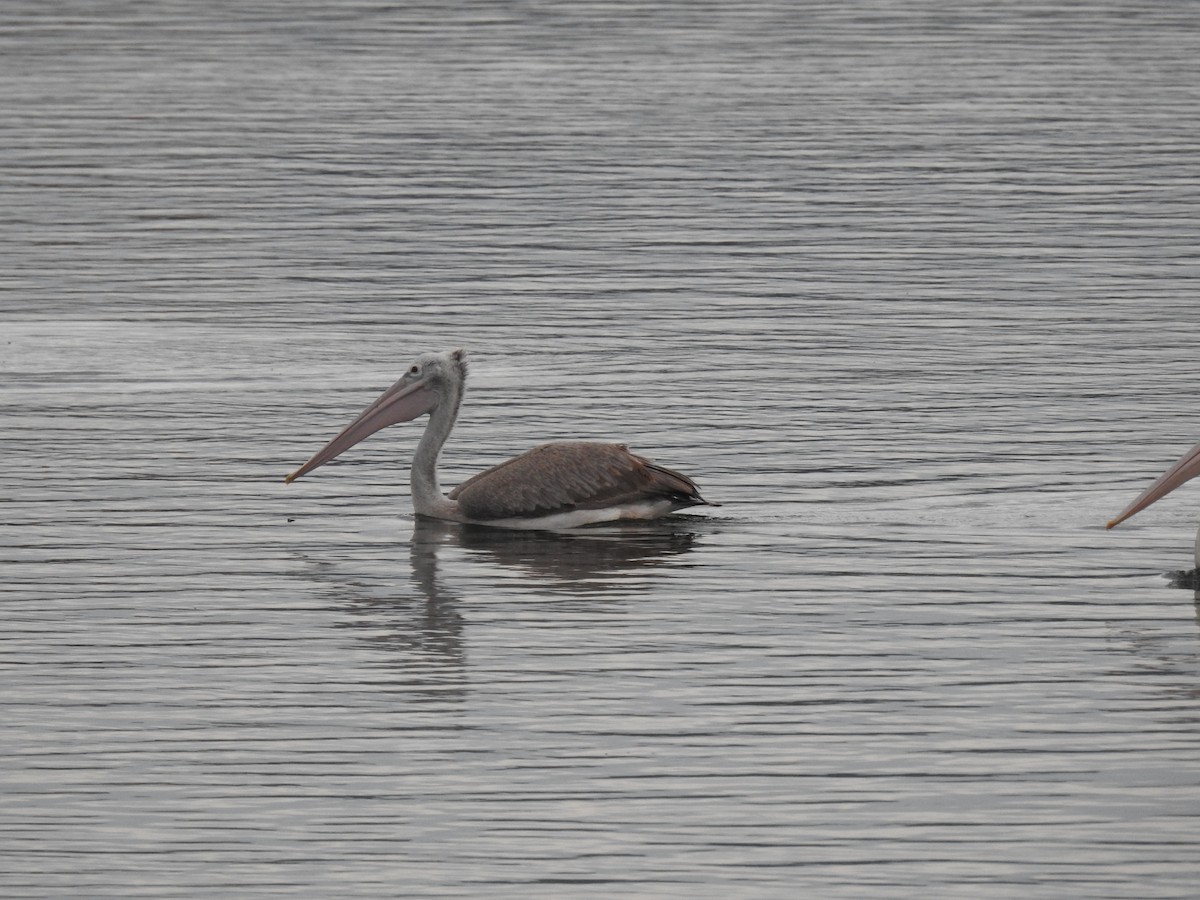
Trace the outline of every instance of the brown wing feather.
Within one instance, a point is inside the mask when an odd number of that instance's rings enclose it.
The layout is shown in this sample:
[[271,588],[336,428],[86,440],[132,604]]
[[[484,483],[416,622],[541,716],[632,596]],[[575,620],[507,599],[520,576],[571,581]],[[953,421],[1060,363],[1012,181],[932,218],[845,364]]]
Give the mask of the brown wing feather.
[[578,509],[591,509],[648,499],[671,499],[680,508],[704,503],[694,483],[685,476],[629,452],[623,445],[586,442],[563,442],[542,445],[473,477],[453,490],[448,497],[458,501],[460,513],[477,521],[546,515]]

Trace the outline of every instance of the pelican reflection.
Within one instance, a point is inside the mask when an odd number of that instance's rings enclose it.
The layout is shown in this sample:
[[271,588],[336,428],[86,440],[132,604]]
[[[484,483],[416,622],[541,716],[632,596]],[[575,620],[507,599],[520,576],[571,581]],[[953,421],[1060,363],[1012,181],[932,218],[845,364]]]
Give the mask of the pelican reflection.
[[578,596],[611,594],[629,589],[630,575],[660,570],[665,562],[690,552],[697,539],[699,525],[711,525],[711,520],[690,521],[684,518],[642,523],[625,523],[559,532],[502,530],[418,517],[413,532],[413,578],[431,602],[440,602],[447,588],[439,570],[438,548],[453,546],[465,551],[468,560],[495,565],[521,573],[527,579],[506,588],[518,596],[531,589]]
[[[474,598],[519,602],[559,594],[590,603],[601,597],[623,598],[646,589],[647,580],[662,574],[692,549],[704,525],[711,529],[712,520],[682,518],[607,526],[559,533],[503,530],[417,517],[409,543],[407,566],[393,555],[381,555],[368,562],[308,560],[315,580],[324,584],[337,607],[346,614],[342,627],[353,629],[359,645],[383,652],[378,664],[390,670],[393,687],[429,700],[451,700],[464,698],[470,681],[465,610]],[[517,577],[496,578],[498,568],[517,573]]]

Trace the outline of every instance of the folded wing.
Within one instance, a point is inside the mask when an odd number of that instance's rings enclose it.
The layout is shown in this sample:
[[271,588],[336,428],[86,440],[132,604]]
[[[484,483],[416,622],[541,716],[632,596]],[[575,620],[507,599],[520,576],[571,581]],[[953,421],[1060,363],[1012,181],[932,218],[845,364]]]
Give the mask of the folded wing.
[[541,445],[515,458],[476,475],[453,490],[448,497],[457,501],[460,513],[475,521],[536,517],[575,510],[604,508],[651,500],[670,500],[674,509],[704,504],[695,484],[687,477],[629,452],[625,445],[588,442],[562,442]]

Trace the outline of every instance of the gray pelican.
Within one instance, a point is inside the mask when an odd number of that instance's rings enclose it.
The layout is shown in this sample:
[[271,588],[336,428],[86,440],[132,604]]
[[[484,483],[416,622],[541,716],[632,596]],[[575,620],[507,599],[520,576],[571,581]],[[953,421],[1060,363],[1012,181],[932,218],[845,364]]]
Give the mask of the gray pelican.
[[[1188,451],[1117,516],[1107,522],[1106,528],[1110,529],[1168,494],[1183,484],[1200,474],[1200,443]],[[1200,530],[1198,530],[1196,541],[1196,565],[1200,568]]]
[[330,442],[284,480],[289,483],[329,461],[368,436],[389,425],[409,421],[428,413],[430,418],[415,451],[411,471],[411,495],[417,515],[465,523],[524,529],[559,529],[622,519],[653,519],[687,507],[711,504],[699,495],[696,485],[686,476],[631,453],[624,445],[593,442],[561,442],[544,444],[470,478],[447,494],[442,493],[436,470],[439,454],[455,423],[464,391],[467,369],[464,350],[422,354],[395,383]]

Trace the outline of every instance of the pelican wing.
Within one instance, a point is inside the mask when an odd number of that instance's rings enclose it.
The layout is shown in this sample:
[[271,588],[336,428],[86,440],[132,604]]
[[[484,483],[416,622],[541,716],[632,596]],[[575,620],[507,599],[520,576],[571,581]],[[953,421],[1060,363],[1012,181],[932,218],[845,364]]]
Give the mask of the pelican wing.
[[653,499],[669,499],[680,508],[705,503],[693,482],[685,476],[631,453],[623,445],[587,442],[562,442],[542,445],[473,477],[453,490],[448,497],[458,501],[460,512],[468,518],[479,521],[538,516],[580,509],[594,509]]

